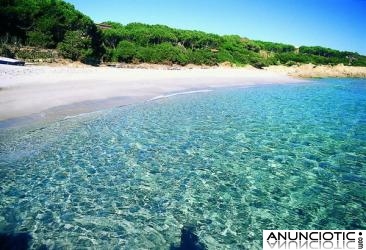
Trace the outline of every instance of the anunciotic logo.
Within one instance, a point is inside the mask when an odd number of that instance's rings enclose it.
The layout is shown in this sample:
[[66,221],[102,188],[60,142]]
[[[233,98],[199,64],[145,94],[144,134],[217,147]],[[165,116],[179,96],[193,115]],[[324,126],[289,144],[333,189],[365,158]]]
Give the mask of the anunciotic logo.
[[365,249],[366,230],[263,230],[263,250],[286,250],[309,249],[317,249],[321,250],[336,249],[354,249],[358,250]]

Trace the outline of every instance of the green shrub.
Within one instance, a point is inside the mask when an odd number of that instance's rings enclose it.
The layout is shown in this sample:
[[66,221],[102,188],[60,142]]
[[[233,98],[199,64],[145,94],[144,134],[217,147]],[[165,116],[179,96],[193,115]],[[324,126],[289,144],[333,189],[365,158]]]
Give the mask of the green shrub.
[[27,40],[29,45],[39,47],[46,48],[53,47],[51,46],[55,43],[52,40],[52,36],[49,32],[45,33],[38,31],[31,31],[27,32]]
[[58,49],[60,53],[63,57],[68,58],[72,60],[84,60],[87,58],[92,56],[91,42],[91,38],[87,36],[82,32],[78,30],[76,31],[68,31],[66,32],[64,40],[60,43],[58,45]]
[[113,61],[125,62],[130,63],[136,57],[137,53],[137,47],[134,43],[126,41],[122,41],[118,44],[117,48],[113,51],[112,58]]
[[220,49],[222,50],[219,50],[217,54],[218,62],[233,62],[234,60],[234,59],[231,53],[224,49]]
[[11,47],[10,46],[6,44],[2,44],[0,47],[0,56],[8,57],[10,58],[14,58],[15,56],[15,51],[11,49]]
[[54,54],[52,50],[44,50],[42,51],[38,49],[34,48],[35,49],[22,49],[16,52],[16,57],[20,59],[55,59],[56,57],[55,52]]

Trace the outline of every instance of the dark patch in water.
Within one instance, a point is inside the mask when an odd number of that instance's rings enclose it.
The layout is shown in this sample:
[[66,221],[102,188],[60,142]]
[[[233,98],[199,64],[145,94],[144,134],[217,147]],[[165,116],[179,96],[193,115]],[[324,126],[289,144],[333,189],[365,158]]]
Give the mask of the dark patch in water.
[[342,175],[342,179],[347,182],[351,182],[358,183],[361,185],[366,186],[366,178],[362,176],[350,173]]
[[49,248],[44,244],[42,245],[38,248],[36,249],[39,250],[48,250]]
[[171,246],[170,250],[207,250],[207,248],[203,243],[199,242],[199,238],[195,233],[195,228],[192,226],[184,226],[181,231],[181,241],[179,246]]
[[21,233],[0,233],[0,249],[5,250],[24,250],[29,249],[29,246],[32,239],[32,237],[29,233],[23,232]]

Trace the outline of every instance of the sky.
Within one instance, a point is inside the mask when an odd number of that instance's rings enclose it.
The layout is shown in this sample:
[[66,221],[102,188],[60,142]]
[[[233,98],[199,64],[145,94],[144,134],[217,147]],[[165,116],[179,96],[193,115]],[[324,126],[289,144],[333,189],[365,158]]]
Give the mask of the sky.
[[198,30],[222,35],[227,34],[235,34],[252,39],[259,40],[285,43],[294,45],[298,47],[302,45],[313,46],[317,45],[345,51],[351,51],[366,55],[366,0],[103,0],[65,0],[75,6],[79,10],[90,17],[96,22],[113,21],[125,24],[133,22],[140,22],[150,24],[163,24],[171,27],[183,29]]

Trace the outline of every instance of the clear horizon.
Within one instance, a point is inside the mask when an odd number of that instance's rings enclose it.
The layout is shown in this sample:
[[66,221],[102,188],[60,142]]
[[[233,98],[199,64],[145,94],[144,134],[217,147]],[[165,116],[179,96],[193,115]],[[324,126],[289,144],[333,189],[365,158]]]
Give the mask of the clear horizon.
[[163,24],[174,28],[196,30],[222,35],[229,34],[234,34],[251,39],[291,44],[298,47],[303,45],[310,46],[321,46],[344,51],[352,51],[366,56],[366,0],[279,0],[248,1],[232,0],[223,1],[193,0],[180,1],[174,0],[169,1],[157,0],[143,0],[125,1],[111,0],[107,2],[84,0],[66,0],[79,10],[90,17],[96,22],[113,21],[125,24],[136,22],[151,24]]

